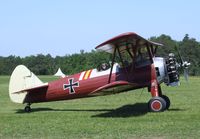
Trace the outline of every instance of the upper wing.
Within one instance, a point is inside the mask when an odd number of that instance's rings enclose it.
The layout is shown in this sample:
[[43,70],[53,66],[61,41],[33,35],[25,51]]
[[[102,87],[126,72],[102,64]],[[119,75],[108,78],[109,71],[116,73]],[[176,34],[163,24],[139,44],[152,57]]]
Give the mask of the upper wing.
[[126,50],[128,46],[129,47],[143,47],[144,45],[144,44],[148,46],[163,46],[163,44],[158,43],[147,40],[140,36],[135,33],[131,32],[127,32],[129,33],[125,33],[117,36],[111,39],[104,42],[96,47],[95,49],[104,51],[110,53],[114,53],[114,50],[116,46],[118,46],[120,50],[121,51]]

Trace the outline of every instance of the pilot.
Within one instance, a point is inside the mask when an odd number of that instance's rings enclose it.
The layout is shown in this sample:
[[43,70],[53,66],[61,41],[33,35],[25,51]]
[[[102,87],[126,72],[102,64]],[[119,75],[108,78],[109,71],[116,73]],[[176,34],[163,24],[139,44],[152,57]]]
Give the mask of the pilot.
[[110,68],[110,65],[107,63],[103,63],[97,67],[97,70],[100,71],[104,71]]
[[101,70],[104,71],[108,69],[109,69],[110,66],[106,63],[102,63],[104,64],[101,64]]

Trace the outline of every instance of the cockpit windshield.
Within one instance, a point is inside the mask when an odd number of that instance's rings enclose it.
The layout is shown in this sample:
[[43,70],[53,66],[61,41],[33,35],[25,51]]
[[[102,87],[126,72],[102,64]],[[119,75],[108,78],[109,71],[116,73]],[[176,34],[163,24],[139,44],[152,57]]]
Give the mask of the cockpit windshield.
[[149,53],[147,49],[147,47],[139,47],[137,51],[136,50],[136,55],[134,61],[134,62],[137,68],[139,65],[139,67],[144,66],[150,64],[151,64],[151,58]]
[[120,47],[122,48],[126,48],[126,50],[120,51],[120,48],[117,54],[117,58],[116,61],[120,63],[121,67],[127,67],[131,65],[135,65],[136,69],[138,67],[146,66],[145,65],[151,64],[151,59],[150,55],[146,46],[136,47],[134,50],[134,47],[130,47],[126,46],[128,47]]

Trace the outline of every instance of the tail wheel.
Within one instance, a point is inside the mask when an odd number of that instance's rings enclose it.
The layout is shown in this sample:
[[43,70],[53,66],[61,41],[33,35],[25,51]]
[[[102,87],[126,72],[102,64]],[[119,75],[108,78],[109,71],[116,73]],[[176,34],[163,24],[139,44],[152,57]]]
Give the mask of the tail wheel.
[[171,103],[169,97],[168,97],[164,95],[160,96],[166,101],[166,109],[169,109]]
[[31,108],[30,105],[32,104],[27,104],[24,109],[25,112],[31,112]]
[[166,108],[166,103],[165,99],[164,99],[161,97],[154,97],[148,102],[149,110],[152,112],[161,112],[165,110]]

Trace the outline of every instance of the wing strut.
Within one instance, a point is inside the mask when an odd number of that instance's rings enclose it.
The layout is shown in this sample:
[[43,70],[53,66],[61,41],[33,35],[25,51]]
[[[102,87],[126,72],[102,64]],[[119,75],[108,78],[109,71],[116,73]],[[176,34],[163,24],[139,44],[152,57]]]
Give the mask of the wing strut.
[[108,83],[112,82],[111,81],[112,72],[115,58],[116,52],[116,48],[115,46],[114,53],[112,59],[112,63],[109,77]]
[[146,44],[146,46],[148,53],[150,57],[151,63],[153,63],[153,55],[151,50],[150,49],[151,46],[148,44]]
[[125,65],[122,58],[119,48],[118,46],[117,49],[122,65],[124,69],[125,68],[125,73],[126,71],[127,80],[128,78],[128,72],[126,68],[125,67]]
[[128,47],[128,43],[126,46],[126,49],[131,58],[133,59],[133,55],[131,53]]

